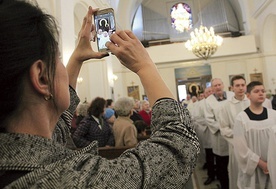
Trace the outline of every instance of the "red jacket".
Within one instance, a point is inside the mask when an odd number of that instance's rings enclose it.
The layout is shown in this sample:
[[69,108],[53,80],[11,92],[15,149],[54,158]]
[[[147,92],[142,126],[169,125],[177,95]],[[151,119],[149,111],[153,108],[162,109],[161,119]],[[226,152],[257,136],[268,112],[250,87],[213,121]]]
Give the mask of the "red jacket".
[[145,122],[148,126],[149,128],[151,121],[151,110],[148,114],[146,111],[142,110],[139,112],[139,113]]

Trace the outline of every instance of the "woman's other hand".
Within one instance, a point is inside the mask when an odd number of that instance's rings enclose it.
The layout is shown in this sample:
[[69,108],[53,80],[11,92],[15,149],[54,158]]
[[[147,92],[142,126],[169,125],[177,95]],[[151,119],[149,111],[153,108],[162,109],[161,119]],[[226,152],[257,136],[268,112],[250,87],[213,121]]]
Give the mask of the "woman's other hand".
[[107,46],[114,55],[116,55],[122,64],[135,73],[137,73],[142,70],[148,68],[152,66],[156,66],[153,63],[146,50],[137,37],[130,31],[125,30],[127,31],[117,31],[113,34],[111,35],[110,40],[113,42],[107,42]]
[[142,83],[148,97],[151,107],[159,98],[175,98],[161,77],[155,65],[149,55],[147,51],[136,36],[130,31],[117,31],[110,36],[111,42],[107,42],[106,45],[109,49],[120,61],[123,65],[138,75]]

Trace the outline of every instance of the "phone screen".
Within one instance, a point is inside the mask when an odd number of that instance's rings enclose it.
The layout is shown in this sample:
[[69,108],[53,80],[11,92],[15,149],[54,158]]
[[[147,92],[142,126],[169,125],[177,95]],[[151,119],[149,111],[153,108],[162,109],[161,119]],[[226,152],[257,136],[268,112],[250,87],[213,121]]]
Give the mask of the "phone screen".
[[94,15],[94,20],[96,28],[97,35],[97,39],[98,49],[100,52],[104,51],[108,51],[107,47],[105,46],[105,42],[110,41],[110,36],[116,29],[115,22],[114,13],[111,8],[111,11],[110,11],[103,10],[101,14],[101,11],[98,12],[98,14]]

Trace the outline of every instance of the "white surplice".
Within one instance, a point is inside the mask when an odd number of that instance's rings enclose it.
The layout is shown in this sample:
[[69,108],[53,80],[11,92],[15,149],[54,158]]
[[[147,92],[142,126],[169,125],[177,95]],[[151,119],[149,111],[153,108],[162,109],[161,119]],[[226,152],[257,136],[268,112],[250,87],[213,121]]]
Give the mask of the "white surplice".
[[211,141],[211,134],[209,129],[208,128],[206,120],[204,114],[204,112],[206,108],[206,99],[201,99],[194,108],[192,112],[192,116],[195,124],[195,129],[199,136],[199,140],[200,140],[204,149],[207,148],[212,148]]
[[233,129],[236,116],[250,105],[250,101],[249,100],[245,95],[243,100],[238,100],[233,96],[230,101],[227,101],[222,107],[221,111],[219,112],[220,122],[219,126],[220,126],[221,135],[226,139],[229,145],[229,161],[228,165],[229,181],[229,188],[232,189],[236,189],[238,188],[237,184],[238,174],[238,167],[237,162],[234,155],[233,148]]
[[222,101],[218,101],[214,95],[210,95],[206,100],[206,108],[204,113],[207,124],[212,134],[211,136],[212,146],[213,153],[220,156],[228,156],[229,154],[228,147],[228,143],[222,136],[220,132],[219,119],[219,112],[221,111],[221,107],[229,100],[234,96],[234,92],[226,91],[226,97],[227,99]]
[[[228,166],[229,176],[229,180],[230,188],[232,189],[236,189],[237,187],[238,171],[238,164],[235,157],[233,149],[233,131],[235,119],[238,114],[242,111],[246,109],[250,105],[250,101],[245,95],[243,100],[238,100],[234,97],[232,97],[230,101],[226,102],[222,108],[219,115],[220,119],[220,128],[222,136],[228,141],[229,145],[229,162]],[[263,106],[267,108],[271,108],[271,104],[269,100],[267,98],[263,104]]]
[[[272,129],[276,130],[276,111],[268,108],[267,110],[268,114],[268,119],[263,120],[259,121],[250,120],[246,113],[243,111],[239,113],[236,119],[234,127],[234,151],[239,165],[238,184],[239,188],[246,189],[259,189],[272,188],[272,184],[271,179],[275,180],[275,175],[274,175],[276,167],[271,167],[269,161],[268,164],[270,176],[263,173],[262,169],[258,167],[258,163],[260,158],[266,162],[272,158],[270,157],[268,158],[269,153],[268,148],[270,147],[274,152],[276,147],[276,140],[275,144],[269,143],[270,137],[272,133]],[[275,159],[273,159],[271,163],[274,163]],[[274,185],[274,189],[276,188]]]
[[263,101],[263,105],[264,107],[272,109],[272,101],[266,98],[264,102]]
[[194,106],[191,112],[192,119],[194,123],[195,130],[199,139],[200,144],[201,148],[201,156],[200,154],[201,161],[205,162],[206,157],[205,150],[207,148],[212,148],[211,141],[211,134],[209,129],[208,128],[204,115],[204,110],[206,105],[206,101],[207,100],[203,99],[199,101],[198,100],[195,104],[194,102]]
[[276,127],[275,127],[271,128],[271,129],[269,141],[268,152],[268,168],[271,180],[272,187],[273,189],[276,188],[276,156],[276,149],[275,151],[276,143]]

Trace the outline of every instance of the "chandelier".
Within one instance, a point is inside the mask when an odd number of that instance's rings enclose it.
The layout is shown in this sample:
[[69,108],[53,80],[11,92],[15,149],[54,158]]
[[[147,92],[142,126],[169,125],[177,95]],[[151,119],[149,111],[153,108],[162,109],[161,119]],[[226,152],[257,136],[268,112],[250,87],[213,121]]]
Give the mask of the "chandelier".
[[193,32],[190,33],[191,39],[189,40],[185,43],[185,47],[190,51],[191,51],[198,57],[206,60],[216,52],[219,46],[221,46],[223,41],[222,37],[215,35],[214,29],[212,26],[208,31],[208,28],[203,26],[202,21],[202,15],[201,11],[200,0],[198,0],[199,8],[200,12],[199,12],[201,24],[199,28],[200,29],[196,28]]
[[186,42],[185,45],[185,46],[188,50],[193,52],[197,57],[202,58],[206,60],[216,52],[219,46],[221,46],[223,41],[222,37],[215,35],[213,27],[210,27],[209,31],[207,28],[201,25],[198,30],[197,28],[192,32],[190,33],[191,39]]

